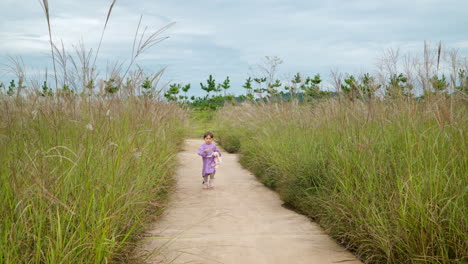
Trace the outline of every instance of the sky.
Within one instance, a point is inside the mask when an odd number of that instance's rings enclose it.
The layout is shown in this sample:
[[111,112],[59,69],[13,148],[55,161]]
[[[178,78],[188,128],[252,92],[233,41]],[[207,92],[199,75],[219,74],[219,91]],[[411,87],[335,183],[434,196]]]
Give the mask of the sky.
[[[232,87],[229,91],[234,94],[243,94],[242,85],[248,77],[256,74],[253,70],[267,56],[277,56],[284,62],[278,66],[277,79],[286,79],[298,72],[305,76],[321,75],[326,81],[332,69],[352,74],[375,71],[378,58],[388,49],[398,49],[403,52],[422,53],[424,40],[434,47],[441,41],[445,49],[457,49],[459,56],[468,57],[468,0],[395,0],[391,1],[367,0],[331,0],[327,1],[305,0],[294,1],[278,0],[201,0],[197,1],[167,0],[147,0],[129,1],[117,0],[111,14],[96,63],[101,73],[105,73],[107,65],[117,61],[129,64],[135,32],[142,14],[141,28],[148,27],[147,32],[153,32],[171,23],[176,23],[160,35],[170,37],[157,44],[138,57],[136,63],[148,73],[154,73],[167,66],[161,83],[191,83],[190,95],[203,95],[199,82],[205,82],[210,73],[220,83],[229,75]],[[0,0],[0,81],[7,82],[12,76],[4,65],[8,63],[7,56],[20,56],[25,63],[27,78],[39,78],[46,67],[51,70],[51,61],[48,30],[43,10],[38,0]],[[62,43],[70,51],[82,41],[87,48],[97,49],[111,0],[91,1],[49,0],[52,36],[55,43]]]

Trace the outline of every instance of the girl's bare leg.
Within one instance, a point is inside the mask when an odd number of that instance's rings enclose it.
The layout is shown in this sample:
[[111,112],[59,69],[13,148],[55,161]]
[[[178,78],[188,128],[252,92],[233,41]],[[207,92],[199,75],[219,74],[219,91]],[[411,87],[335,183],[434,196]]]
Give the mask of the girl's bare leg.
[[210,177],[209,187],[212,188],[214,187],[215,175],[214,173],[209,175]]
[[203,183],[203,188],[205,189],[209,187],[208,179],[209,175],[205,175],[207,176],[203,176],[203,181],[202,185]]

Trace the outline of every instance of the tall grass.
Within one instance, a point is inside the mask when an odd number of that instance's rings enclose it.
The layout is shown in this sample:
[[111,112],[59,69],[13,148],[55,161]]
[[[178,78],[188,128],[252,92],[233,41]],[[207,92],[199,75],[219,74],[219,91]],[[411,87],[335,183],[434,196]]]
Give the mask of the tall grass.
[[461,263],[467,260],[468,244],[468,154],[466,127],[468,116],[466,101],[441,96],[428,98],[423,102],[407,100],[356,102],[333,100],[313,105],[298,105],[294,103],[284,103],[261,105],[244,104],[240,107],[228,107],[219,112],[217,136],[222,146],[227,146],[232,151],[240,150],[242,164],[254,172],[262,182],[278,191],[283,200],[319,222],[336,240],[344,244],[368,263]]
[[155,215],[164,204],[164,200],[172,181],[170,176],[175,165],[174,156],[178,149],[185,133],[185,112],[176,106],[155,101],[131,98],[124,101],[117,98],[112,99],[71,97],[60,103],[50,97],[33,97],[22,101],[21,105],[9,98],[2,97],[0,101],[1,112],[0,121],[0,208],[0,263],[130,263],[132,245],[151,215]]

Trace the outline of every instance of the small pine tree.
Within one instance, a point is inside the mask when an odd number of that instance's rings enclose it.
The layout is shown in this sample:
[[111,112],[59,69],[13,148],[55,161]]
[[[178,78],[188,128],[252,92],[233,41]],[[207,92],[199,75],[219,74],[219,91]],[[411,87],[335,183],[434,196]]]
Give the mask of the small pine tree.
[[316,98],[320,96],[320,89],[319,85],[322,81],[319,74],[318,74],[314,76],[314,78],[307,77],[306,80],[303,85],[300,86],[301,90],[305,91],[304,92],[304,96],[305,96],[307,100],[311,100],[312,98]]
[[467,93],[468,93],[468,75],[464,69],[460,69],[458,73],[459,80],[459,84],[455,86],[455,89],[460,92]]
[[247,78],[245,83],[242,87],[246,89],[246,97],[252,100],[254,99],[252,85],[252,78],[250,77],[248,78]]
[[279,81],[278,79],[273,83],[268,84],[268,90],[267,90],[270,96],[273,96],[277,94],[278,92],[277,88],[281,87],[282,83],[281,85],[280,79]]
[[289,87],[288,88],[292,97],[296,95],[298,91],[298,88],[302,86],[303,85],[302,83],[303,81],[301,76],[299,72],[295,74],[291,82],[293,85]]
[[141,86],[143,89],[142,93],[144,97],[151,97],[152,91],[152,87],[151,82],[148,77],[143,81],[143,82]]
[[366,73],[361,79],[362,84],[361,87],[361,94],[364,99],[371,99],[374,97],[375,93],[381,86],[382,85],[377,84],[375,78],[368,73]]
[[352,101],[353,101],[358,98],[359,85],[358,82],[353,75],[350,75],[348,78],[344,79],[344,84],[341,84],[341,89],[348,98],[349,99]]
[[435,75],[430,79],[430,83],[435,93],[442,93],[447,92],[447,89],[449,84],[446,79],[445,75],[441,75],[443,76],[440,78],[436,75]]
[[210,92],[214,92],[218,89],[216,87],[215,78],[214,80],[211,74],[210,74],[208,79],[207,80],[207,84],[206,86],[201,83],[200,84],[201,88],[208,93],[207,97],[209,97],[210,93]]
[[109,80],[104,82],[105,84],[105,88],[104,88],[106,92],[112,95],[116,93],[119,89],[118,85],[116,83],[114,78],[110,78]]
[[182,91],[184,92],[184,99],[187,100],[190,98],[187,96],[187,92],[190,90],[191,86],[191,84],[186,84],[186,85],[182,87]]
[[47,96],[52,96],[53,94],[52,90],[48,86],[46,81],[44,81],[41,87],[42,88],[42,92],[39,94],[44,97]]
[[170,84],[169,88],[164,95],[164,96],[168,101],[172,101],[176,102],[178,99],[178,95],[182,86],[179,82],[178,84]]
[[70,87],[66,84],[64,84],[61,90],[61,94],[66,95],[73,95],[74,93],[74,91],[70,89]]
[[267,91],[266,90],[266,89],[262,87],[262,83],[266,82],[266,77],[262,77],[264,78],[254,78],[253,80],[257,83],[258,87],[257,89],[254,89],[254,92],[258,94],[260,99],[264,98],[263,97],[263,92]]
[[228,88],[229,89],[231,87],[230,85],[230,81],[229,76],[227,76],[223,83],[222,82],[221,87],[224,91],[224,96],[226,96],[226,92]]
[[10,84],[7,91],[7,95],[10,96],[14,95],[15,91],[14,91],[16,87],[15,81],[13,79],[10,83]]
[[91,94],[92,91],[95,87],[94,80],[92,79],[86,84],[85,88],[89,90]]
[[399,75],[393,74],[390,78],[388,85],[386,87],[386,91],[385,96],[386,98],[390,98],[407,97],[412,95],[411,93],[412,87],[408,82],[408,78],[401,73]]

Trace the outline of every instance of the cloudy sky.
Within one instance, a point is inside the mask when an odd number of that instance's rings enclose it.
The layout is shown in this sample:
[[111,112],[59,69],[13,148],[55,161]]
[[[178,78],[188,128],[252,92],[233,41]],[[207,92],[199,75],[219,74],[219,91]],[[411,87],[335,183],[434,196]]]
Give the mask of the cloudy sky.
[[[163,66],[168,66],[164,76],[164,81],[192,83],[192,94],[201,94],[199,83],[205,81],[210,73],[218,82],[229,76],[232,82],[231,92],[238,94],[242,92],[241,85],[251,73],[249,69],[259,63],[266,56],[279,56],[284,62],[278,68],[278,78],[285,78],[297,72],[311,76],[318,73],[326,78],[332,68],[349,73],[372,72],[375,68],[376,60],[385,50],[392,48],[407,52],[422,52],[425,40],[435,47],[440,40],[445,48],[457,48],[461,56],[468,57],[468,0],[395,0],[391,1],[375,0],[331,0],[327,1],[305,0],[294,1],[278,0],[200,0],[196,1],[168,0],[117,0],[108,24],[98,58],[98,64],[104,73],[106,63],[116,61],[129,61],[135,32],[140,16],[143,15],[142,25],[152,32],[172,22],[177,22],[163,34],[169,38],[153,47],[140,57],[136,63],[149,72],[156,72]],[[0,0],[0,63],[7,63],[5,56],[22,56],[30,79],[38,71],[50,66],[50,50],[46,20],[38,0]],[[87,48],[96,50],[111,0],[49,0],[53,38],[56,42],[63,41],[65,48],[70,50],[82,40]],[[12,77],[1,68],[0,79],[4,82]]]

